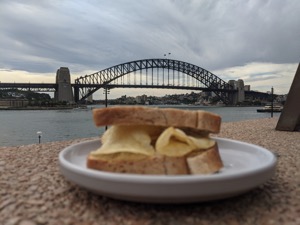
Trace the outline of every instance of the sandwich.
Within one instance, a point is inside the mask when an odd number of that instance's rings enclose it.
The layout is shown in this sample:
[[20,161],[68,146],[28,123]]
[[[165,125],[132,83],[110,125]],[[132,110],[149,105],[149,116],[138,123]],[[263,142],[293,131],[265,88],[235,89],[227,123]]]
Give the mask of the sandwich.
[[110,172],[124,173],[143,174],[177,175],[196,174],[210,174],[218,172],[223,166],[219,152],[217,142],[210,137],[210,133],[218,133],[220,130],[221,120],[220,116],[209,112],[197,110],[184,110],[168,108],[160,108],[136,106],[120,106],[92,110],[94,122],[97,127],[105,126],[109,126],[101,138],[101,147],[94,151],[90,152],[87,158],[87,167],[92,169]]

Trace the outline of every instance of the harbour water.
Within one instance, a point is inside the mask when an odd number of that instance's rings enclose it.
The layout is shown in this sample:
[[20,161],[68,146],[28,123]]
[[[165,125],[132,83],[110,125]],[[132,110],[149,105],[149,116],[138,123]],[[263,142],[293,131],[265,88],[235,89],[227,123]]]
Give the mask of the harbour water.
[[[92,112],[91,108],[99,108],[105,106],[99,105],[88,106],[88,109],[48,110],[0,110],[0,146],[16,146],[37,143],[39,141],[37,132],[42,131],[41,142],[46,142],[59,141],[79,138],[94,137],[99,136],[104,132],[104,128],[96,128],[92,119]],[[271,113],[257,113],[256,111],[258,107],[216,107],[194,106],[187,106],[183,105],[177,106],[158,106],[161,107],[172,107],[193,110],[197,109],[204,110],[219,114],[222,118],[222,122],[229,122],[271,117]],[[278,117],[280,113],[274,113],[274,117]]]

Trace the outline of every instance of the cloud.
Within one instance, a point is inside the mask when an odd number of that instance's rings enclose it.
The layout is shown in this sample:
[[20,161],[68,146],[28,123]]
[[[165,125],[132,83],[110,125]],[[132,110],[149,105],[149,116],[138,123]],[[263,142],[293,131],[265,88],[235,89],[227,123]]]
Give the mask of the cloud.
[[[204,68],[210,71],[217,71],[240,67],[255,70],[255,74],[249,73],[240,77],[256,85],[255,80],[273,80],[277,82],[284,82],[287,88],[289,79],[280,79],[285,74],[289,74],[290,66],[299,62],[300,42],[300,21],[298,16],[300,9],[300,2],[296,0],[278,1],[245,1],[233,0],[213,1],[193,0],[189,1],[171,0],[136,1],[130,0],[100,1],[90,0],[86,1],[74,0],[32,1],[10,0],[1,0],[0,5],[0,20],[6,23],[0,23],[0,69],[5,70],[25,71],[27,79],[35,79],[36,75],[29,76],[28,74],[40,74],[46,76],[52,76],[60,66],[67,66],[73,74],[79,76],[95,72],[122,63],[134,60],[149,58],[162,58],[164,54],[170,52],[170,58],[188,62]],[[279,65],[287,71],[280,74],[272,75],[271,65]],[[263,63],[271,70],[263,71]],[[0,70],[0,81],[4,75]],[[259,73],[271,73],[269,76]]]
[[240,79],[244,80],[245,85],[250,85],[252,90],[256,90],[264,92],[270,90],[272,86],[277,94],[286,94],[290,88],[292,82],[296,72],[298,64],[286,64],[264,63],[250,63],[243,66],[240,66],[228,68],[221,70],[217,70],[213,72],[219,75],[222,79],[227,80],[233,79],[234,80]]
[[1,72],[0,70],[1,76],[1,82],[4,83],[55,83],[55,74],[54,74],[48,73],[50,74],[45,73],[41,74],[28,72],[24,71],[10,70],[2,70]]

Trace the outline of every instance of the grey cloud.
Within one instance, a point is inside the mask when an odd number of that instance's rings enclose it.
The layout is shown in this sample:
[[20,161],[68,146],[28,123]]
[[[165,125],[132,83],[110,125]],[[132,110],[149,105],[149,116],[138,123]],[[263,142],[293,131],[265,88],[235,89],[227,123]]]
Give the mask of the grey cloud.
[[73,71],[88,70],[93,70],[97,71],[116,64],[138,59],[161,57],[167,52],[171,52],[171,58],[189,62],[210,70],[216,70],[229,67],[244,65],[252,62],[294,63],[299,61],[300,43],[298,39],[300,35],[300,22],[297,15],[300,10],[300,2],[296,0],[282,1],[278,0],[268,1],[170,1],[163,0],[142,1],[0,1],[0,20],[7,22],[0,25],[1,32],[0,46],[5,54],[0,56],[0,66],[7,69],[18,69],[33,72],[52,72],[62,65],[67,66]]
[[277,78],[281,77],[275,74],[265,74],[263,75],[250,75],[248,79],[247,78],[247,82],[261,81],[265,81],[275,79],[273,78]]

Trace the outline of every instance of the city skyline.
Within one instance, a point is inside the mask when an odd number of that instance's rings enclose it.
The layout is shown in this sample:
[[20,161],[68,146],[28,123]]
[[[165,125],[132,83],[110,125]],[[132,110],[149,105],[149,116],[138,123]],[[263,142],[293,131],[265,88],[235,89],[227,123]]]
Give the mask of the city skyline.
[[[297,39],[300,35],[298,13],[300,9],[300,2],[296,0],[280,1],[175,1],[159,0],[139,2],[135,1],[36,1],[14,1],[0,1],[0,20],[6,23],[0,23],[1,34],[0,45],[2,51],[0,58],[0,82],[35,82],[54,83],[56,70],[62,67],[70,68],[72,83],[75,78],[96,72],[121,63],[148,58],[168,58],[188,62],[201,67],[215,74],[225,81],[241,79],[253,89],[264,92],[269,91],[273,85],[276,94],[287,94],[299,62],[300,44]],[[111,95],[120,96],[127,93],[142,94],[139,90],[124,90],[120,89],[112,91]],[[163,95],[169,93],[158,90]],[[100,98],[104,94],[96,93]],[[147,94],[148,90],[142,90]]]

